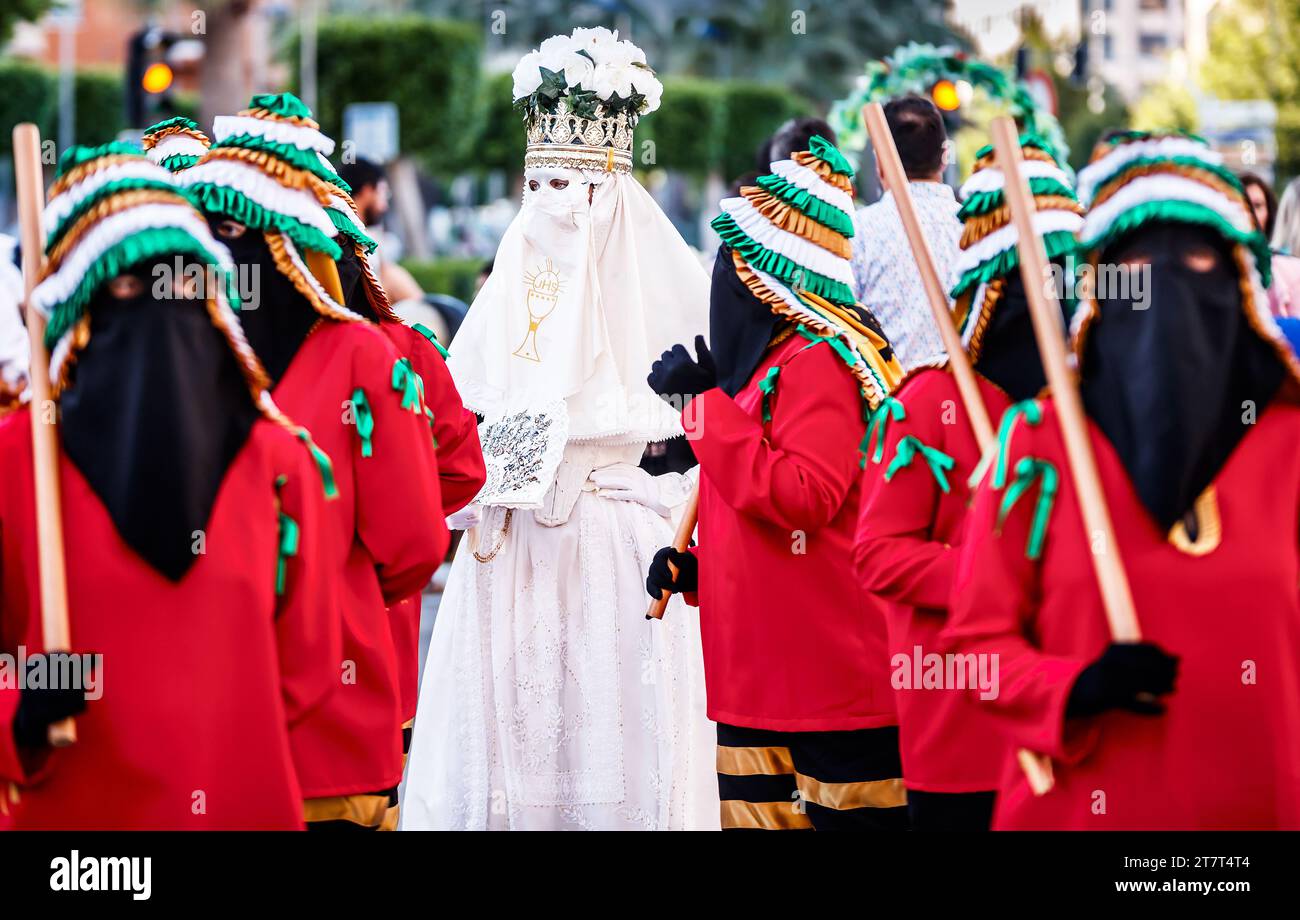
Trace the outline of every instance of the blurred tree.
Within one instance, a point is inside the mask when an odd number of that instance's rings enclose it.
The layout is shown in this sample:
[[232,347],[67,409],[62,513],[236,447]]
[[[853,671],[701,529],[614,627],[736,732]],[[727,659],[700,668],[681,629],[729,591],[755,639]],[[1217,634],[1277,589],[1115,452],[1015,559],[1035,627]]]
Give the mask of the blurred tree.
[[0,156],[12,153],[12,129],[15,124],[26,121],[33,121],[45,130],[52,120],[57,99],[51,73],[39,66],[28,62],[16,60],[0,60],[0,87],[4,88],[0,96]]
[[15,25],[21,21],[34,22],[51,7],[53,0],[5,0],[0,5],[0,46],[6,44],[11,37]]
[[1136,130],[1175,129],[1194,133],[1199,127],[1199,117],[1196,99],[1185,83],[1169,80],[1150,87],[1133,105],[1130,116],[1129,127]]
[[1211,19],[1209,53],[1201,67],[1200,82],[1206,91],[1222,99],[1270,99],[1278,111],[1276,169],[1280,178],[1300,174],[1300,4],[1283,0],[1223,0]]

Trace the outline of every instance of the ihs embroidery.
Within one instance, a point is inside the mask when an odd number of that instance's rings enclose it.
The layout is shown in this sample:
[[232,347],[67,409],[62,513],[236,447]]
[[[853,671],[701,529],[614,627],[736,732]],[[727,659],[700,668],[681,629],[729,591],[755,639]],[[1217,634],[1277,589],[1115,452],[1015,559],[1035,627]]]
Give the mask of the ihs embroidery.
[[526,302],[529,315],[529,328],[523,341],[513,353],[516,356],[541,363],[541,359],[537,347],[537,331],[540,324],[555,308],[564,283],[548,258],[545,263],[536,271],[525,275],[523,280],[527,287]]

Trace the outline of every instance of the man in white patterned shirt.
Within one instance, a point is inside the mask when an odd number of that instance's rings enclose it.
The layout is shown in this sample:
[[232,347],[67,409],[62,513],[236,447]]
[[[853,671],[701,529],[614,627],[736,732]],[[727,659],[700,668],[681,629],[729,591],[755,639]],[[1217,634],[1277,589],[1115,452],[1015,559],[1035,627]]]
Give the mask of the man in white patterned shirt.
[[[942,341],[932,318],[924,288],[891,192],[886,191],[879,201],[858,211],[852,246],[856,298],[878,318],[905,371],[944,353]],[[890,100],[883,109],[905,170],[922,232],[929,244],[941,283],[946,284],[959,252],[962,223],[957,216],[960,207],[950,187],[942,182],[943,162],[947,137],[941,114],[929,99],[911,95]]]

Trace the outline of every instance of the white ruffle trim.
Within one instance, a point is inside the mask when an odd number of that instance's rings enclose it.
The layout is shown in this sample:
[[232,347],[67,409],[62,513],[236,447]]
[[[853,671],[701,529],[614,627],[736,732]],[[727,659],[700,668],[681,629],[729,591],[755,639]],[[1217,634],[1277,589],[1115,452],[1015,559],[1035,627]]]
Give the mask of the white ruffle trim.
[[725,198],[721,203],[721,209],[730,216],[740,229],[759,244],[784,256],[811,271],[841,282],[851,287],[854,283],[850,262],[809,241],[776,226],[753,207],[746,198]]
[[1079,172],[1078,196],[1083,203],[1090,206],[1097,189],[1126,165],[1138,159],[1147,158],[1168,158],[1178,156],[1191,157],[1215,166],[1222,165],[1222,156],[1202,143],[1188,138],[1169,137],[1123,144]]
[[233,273],[234,267],[228,251],[211,237],[207,225],[190,205],[179,203],[174,205],[152,204],[138,206],[110,216],[99,222],[84,234],[56,271],[41,282],[32,292],[32,304],[47,317],[55,306],[70,297],[93,263],[111,247],[139,232],[170,227],[179,229],[193,236],[221,269]]
[[814,171],[792,160],[775,161],[771,166],[772,172],[796,186],[807,191],[825,203],[837,208],[851,217],[855,211],[852,197],[842,190],[830,184]]
[[[1005,186],[1005,176],[1001,169],[994,167],[988,167],[972,174],[960,188],[959,195],[963,201],[976,194],[1002,190]],[[1072,181],[1065,172],[1053,164],[1038,160],[1026,160],[1021,165],[1021,173],[1027,179],[1050,178],[1059,182],[1068,188],[1074,187]]]
[[[1009,223],[984,237],[960,252],[953,268],[954,277],[959,277],[996,257],[1003,252],[1015,248],[1018,244],[1018,234],[1014,223]],[[1077,234],[1084,225],[1084,218],[1070,211],[1058,209],[1037,211],[1033,218],[1035,231],[1040,237],[1052,232],[1067,231]]]
[[313,150],[326,155],[332,154],[335,146],[334,141],[315,129],[280,121],[240,115],[218,116],[214,119],[214,140],[218,143],[231,137],[245,135],[260,137],[278,143],[291,145],[303,150]]
[[153,163],[159,164],[168,157],[177,156],[195,156],[202,157],[209,148],[191,135],[176,133],[165,137],[145,153]]
[[1202,205],[1223,217],[1238,233],[1247,234],[1253,231],[1253,222],[1243,204],[1230,199],[1219,191],[1198,181],[1179,175],[1167,173],[1136,177],[1100,205],[1088,211],[1080,236],[1083,247],[1089,247],[1104,236],[1119,217],[1132,208],[1149,202],[1166,201],[1179,201]]
[[133,159],[113,167],[92,172],[80,181],[72,185],[49,202],[45,209],[43,219],[48,243],[55,229],[79,206],[105,186],[114,182],[132,179],[150,180],[174,186],[174,178],[170,172],[154,163],[140,159]]
[[329,208],[345,215],[350,222],[360,231],[366,233],[366,228],[354,211],[351,205],[341,195],[332,195]]
[[185,189],[201,184],[210,184],[234,189],[265,209],[293,218],[320,231],[328,237],[335,237],[338,231],[313,193],[303,189],[291,189],[281,184],[254,167],[238,161],[228,160],[206,160],[174,176],[174,181]]

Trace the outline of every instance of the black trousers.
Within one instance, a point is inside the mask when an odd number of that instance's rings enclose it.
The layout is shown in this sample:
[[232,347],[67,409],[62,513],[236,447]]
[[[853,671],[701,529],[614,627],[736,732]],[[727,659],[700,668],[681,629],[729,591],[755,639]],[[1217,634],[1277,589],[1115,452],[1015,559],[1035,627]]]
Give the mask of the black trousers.
[[912,829],[918,831],[957,832],[984,832],[990,829],[996,794],[993,790],[967,793],[939,793],[923,792],[909,789],[907,793],[908,808]]
[[896,727],[842,731],[810,732],[780,732],[718,724],[717,768],[724,830],[906,830],[908,821]]

